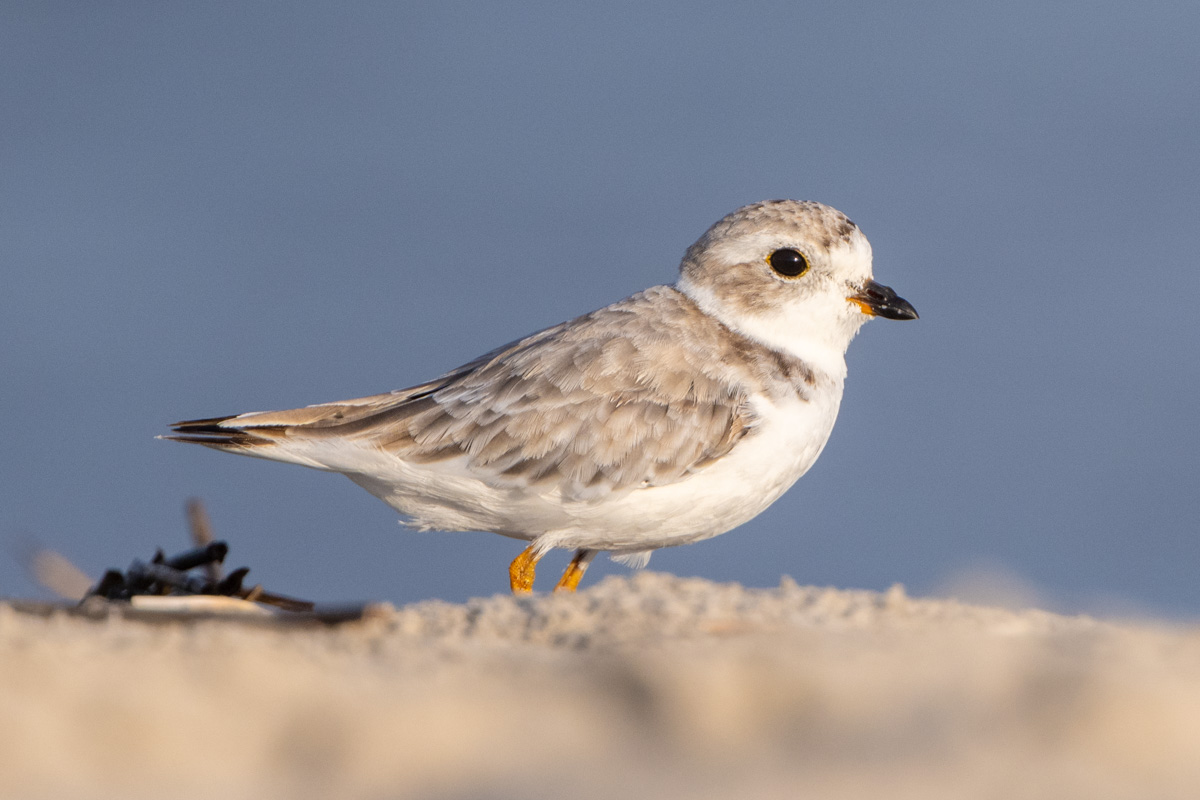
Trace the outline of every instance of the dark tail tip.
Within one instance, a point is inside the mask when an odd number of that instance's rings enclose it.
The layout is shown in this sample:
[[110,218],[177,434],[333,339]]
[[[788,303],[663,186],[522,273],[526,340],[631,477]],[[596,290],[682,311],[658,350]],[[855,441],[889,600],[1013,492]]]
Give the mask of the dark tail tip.
[[[166,435],[158,437],[166,440],[200,444],[220,448],[252,447],[271,443],[270,439],[255,435],[246,429],[222,426],[222,423],[234,418],[230,416],[183,421],[174,423],[170,426],[175,435]],[[271,429],[262,427],[262,432]]]

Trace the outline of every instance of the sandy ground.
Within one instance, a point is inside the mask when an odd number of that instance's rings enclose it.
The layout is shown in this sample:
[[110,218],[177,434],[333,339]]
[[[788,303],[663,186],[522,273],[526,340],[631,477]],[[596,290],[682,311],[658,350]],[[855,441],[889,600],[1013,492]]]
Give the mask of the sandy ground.
[[572,597],[485,598],[458,605],[431,602],[381,611],[360,622],[331,627],[282,628],[223,620],[153,623],[117,618],[37,617],[0,604],[0,798],[600,798],[604,797],[877,798],[1200,798],[1200,630],[1151,624],[1112,624],[1032,610],[1019,612],[907,597],[898,587],[884,594],[802,587],[788,580],[767,591],[645,572],[628,579],[611,578]]

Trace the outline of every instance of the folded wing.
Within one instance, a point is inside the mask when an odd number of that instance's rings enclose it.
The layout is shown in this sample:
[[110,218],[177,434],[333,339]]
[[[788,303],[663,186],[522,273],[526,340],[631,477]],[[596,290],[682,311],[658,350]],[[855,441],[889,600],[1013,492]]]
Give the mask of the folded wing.
[[[683,303],[672,289],[658,288],[507,345],[429,383],[391,393],[285,411],[255,413],[176,423],[171,439],[202,444],[223,450],[320,466],[321,442],[370,448],[433,471],[466,468],[472,476],[493,486],[534,487],[578,499],[673,483],[729,452],[754,426],[744,387],[731,382],[710,362],[703,341],[680,342],[674,313],[631,313],[637,305]],[[303,451],[303,459],[288,454]]]

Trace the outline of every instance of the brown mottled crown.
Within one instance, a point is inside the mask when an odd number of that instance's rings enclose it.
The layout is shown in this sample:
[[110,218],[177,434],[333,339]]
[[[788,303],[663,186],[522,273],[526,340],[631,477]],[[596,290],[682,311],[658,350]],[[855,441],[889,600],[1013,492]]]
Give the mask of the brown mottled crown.
[[727,238],[754,231],[767,226],[782,230],[792,228],[797,232],[803,232],[809,240],[828,250],[840,242],[850,242],[858,226],[839,210],[814,201],[800,201],[783,199],[765,201],[744,206],[731,213],[716,223],[688,250],[685,261],[691,259],[698,251],[706,248],[714,240]]

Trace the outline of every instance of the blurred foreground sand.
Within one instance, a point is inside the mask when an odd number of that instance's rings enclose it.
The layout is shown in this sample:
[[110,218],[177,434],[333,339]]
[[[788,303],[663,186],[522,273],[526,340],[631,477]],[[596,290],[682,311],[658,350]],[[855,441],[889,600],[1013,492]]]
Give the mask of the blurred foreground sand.
[[646,572],[627,579],[611,578],[572,597],[486,598],[459,605],[430,602],[382,612],[362,622],[329,628],[273,629],[227,621],[164,623],[30,616],[0,604],[0,798],[396,798],[514,798],[689,797],[702,798],[1200,798],[1200,632],[1192,628],[1107,623],[1034,611],[1016,612],[908,597],[898,588],[884,594],[801,587],[786,579],[779,588],[764,591]]

